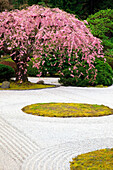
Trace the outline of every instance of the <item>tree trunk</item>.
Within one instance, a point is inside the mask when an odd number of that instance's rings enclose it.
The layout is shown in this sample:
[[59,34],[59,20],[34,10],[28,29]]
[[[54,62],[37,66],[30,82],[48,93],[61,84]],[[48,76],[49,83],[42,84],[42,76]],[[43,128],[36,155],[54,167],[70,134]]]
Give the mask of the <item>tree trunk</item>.
[[17,67],[16,74],[16,81],[22,80],[22,82],[24,82],[28,81],[27,74],[27,70],[26,72],[27,68],[27,57],[23,57],[25,58],[21,59],[21,62],[18,57],[16,57],[18,54],[18,50],[15,56],[14,54],[12,57],[11,57],[14,62],[15,62]]
[[19,68],[19,66],[16,62],[17,68],[16,77],[16,81],[19,81],[20,79],[19,71],[21,74],[21,78],[22,82],[24,82],[28,81],[27,75],[27,71],[26,73],[24,73],[25,69]]

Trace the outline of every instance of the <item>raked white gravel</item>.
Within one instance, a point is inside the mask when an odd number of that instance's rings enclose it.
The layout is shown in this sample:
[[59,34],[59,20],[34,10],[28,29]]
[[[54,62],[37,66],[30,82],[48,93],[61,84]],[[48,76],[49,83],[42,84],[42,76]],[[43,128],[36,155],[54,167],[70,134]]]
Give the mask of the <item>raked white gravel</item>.
[[[87,103],[92,104],[102,104],[113,108],[113,86],[106,88],[66,87],[60,86],[62,87],[44,89],[36,90],[31,90],[13,91],[6,90],[0,91],[0,170],[69,170],[69,162],[72,158],[79,154],[103,148],[113,148],[113,115],[100,117],[88,118],[57,118],[41,117],[25,114],[21,109],[25,106],[31,104],[38,103],[61,102]],[[58,78],[41,78],[45,83],[58,84]],[[37,82],[39,78],[29,78],[29,80],[33,82]]]

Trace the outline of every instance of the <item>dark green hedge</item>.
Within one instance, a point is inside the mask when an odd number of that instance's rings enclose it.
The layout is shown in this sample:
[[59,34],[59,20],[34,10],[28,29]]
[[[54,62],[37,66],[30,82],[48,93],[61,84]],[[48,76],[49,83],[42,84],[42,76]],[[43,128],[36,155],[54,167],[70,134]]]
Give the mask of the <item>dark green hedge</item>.
[[2,82],[6,80],[8,80],[9,81],[11,77],[15,76],[15,72],[13,68],[12,67],[1,64],[0,65],[0,82]]
[[[78,74],[75,69],[74,71],[73,69],[73,73],[75,77],[70,76],[70,73],[69,68],[64,70],[63,73],[65,75],[60,75],[60,79],[59,81],[62,85],[67,86],[79,86],[83,87],[87,86],[91,86],[94,85],[92,86],[100,85],[109,86],[113,84],[113,71],[110,65],[106,62],[102,61],[98,59],[95,62],[95,69],[97,69],[97,74],[95,82],[93,79],[94,74],[93,76],[92,71],[93,70],[89,70],[88,74],[87,72],[86,74],[86,68],[88,68],[88,64],[86,63],[85,62],[85,67],[80,67],[79,65],[78,70]],[[82,71],[83,75],[81,75],[78,79],[78,76]],[[89,79],[85,78],[87,76],[87,74]]]

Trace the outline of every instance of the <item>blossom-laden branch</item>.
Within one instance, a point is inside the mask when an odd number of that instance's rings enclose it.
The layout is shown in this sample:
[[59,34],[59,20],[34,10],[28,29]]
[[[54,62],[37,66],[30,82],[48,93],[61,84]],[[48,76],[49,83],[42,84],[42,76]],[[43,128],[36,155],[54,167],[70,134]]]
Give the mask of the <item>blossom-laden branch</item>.
[[[37,69],[42,70],[40,69],[46,65],[45,59],[49,56],[50,66],[53,67],[58,67],[58,71],[61,73],[64,66],[66,62],[66,56],[68,56],[68,65],[73,65],[76,71],[80,64],[82,67],[85,60],[88,64],[90,69],[94,69],[94,65],[95,57],[104,57],[102,52],[103,48],[100,39],[94,37],[84,23],[76,18],[75,15],[67,13],[57,8],[51,9],[36,5],[34,5],[29,7],[25,10],[16,10],[8,12],[7,11],[0,13],[0,49],[7,51],[15,62],[17,63],[18,67],[17,78],[23,81],[23,74],[27,75],[27,63],[30,59],[31,53],[35,60],[34,65]],[[95,69],[94,78],[96,78],[97,71]],[[40,73],[38,76],[41,76],[41,70]],[[71,71],[71,76],[74,76]],[[79,53],[81,52],[81,59]],[[79,76],[83,75],[81,72]],[[55,62],[52,62],[53,58]]]

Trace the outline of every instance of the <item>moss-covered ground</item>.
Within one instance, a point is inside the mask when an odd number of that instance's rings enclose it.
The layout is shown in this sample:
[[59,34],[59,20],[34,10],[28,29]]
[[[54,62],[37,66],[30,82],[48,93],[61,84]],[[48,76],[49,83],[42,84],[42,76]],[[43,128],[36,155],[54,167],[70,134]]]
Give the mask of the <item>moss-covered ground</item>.
[[22,109],[23,111],[29,114],[37,115],[38,116],[55,117],[93,117],[109,115],[113,114],[113,109],[111,109],[103,105],[99,105],[93,104],[94,105],[88,104],[66,103],[37,103],[39,104],[35,104],[29,105],[27,106]]
[[84,154],[79,155],[75,158],[73,158],[73,160],[74,161],[70,162],[70,169],[73,170],[113,170],[113,148],[111,149],[103,149],[91,152]]
[[[36,89],[41,89],[46,88],[55,87],[55,85],[47,85],[39,84],[28,82],[22,83],[22,84],[18,82],[12,81],[10,83],[10,88],[8,88],[4,89],[0,87],[0,89],[1,90],[23,90]],[[2,83],[0,83],[0,85],[1,87]]]

